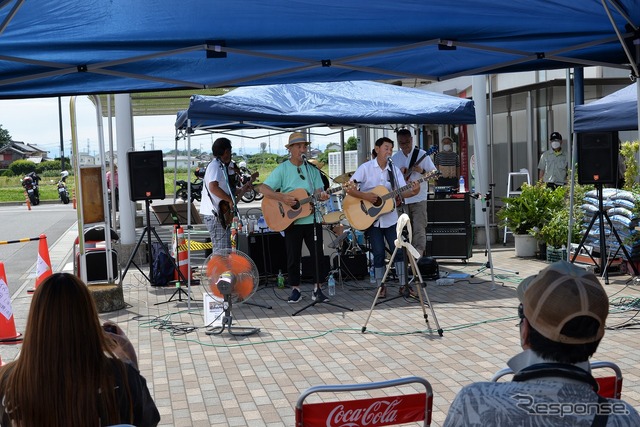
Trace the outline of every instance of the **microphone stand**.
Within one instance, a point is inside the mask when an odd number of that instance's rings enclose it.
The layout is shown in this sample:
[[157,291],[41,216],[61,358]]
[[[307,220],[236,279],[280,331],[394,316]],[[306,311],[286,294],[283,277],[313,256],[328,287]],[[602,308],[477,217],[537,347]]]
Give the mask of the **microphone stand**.
[[[315,195],[311,197],[313,221],[313,247],[315,271],[314,277],[315,279],[314,288],[317,284],[317,298],[309,304],[292,314],[294,316],[310,307],[314,306],[321,303],[351,311],[354,309],[348,307],[329,302],[322,292],[320,285],[320,280],[319,253],[322,247],[318,248],[318,224],[317,220],[318,210],[317,204],[318,200],[314,193],[316,187],[314,182],[313,182],[308,163],[305,155],[302,156],[306,176],[308,177],[310,194]],[[329,273],[334,275],[334,270]],[[309,248],[310,254],[311,252],[311,248]]]

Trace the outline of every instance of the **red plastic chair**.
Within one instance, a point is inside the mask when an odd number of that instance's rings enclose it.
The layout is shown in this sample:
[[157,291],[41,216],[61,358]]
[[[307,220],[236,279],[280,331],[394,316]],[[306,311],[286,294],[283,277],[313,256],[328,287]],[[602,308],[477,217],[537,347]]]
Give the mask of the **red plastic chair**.
[[[433,395],[432,387],[428,381],[419,377],[408,377],[394,380],[361,384],[331,385],[322,385],[309,388],[300,395],[296,404],[296,427],[325,427],[331,425],[365,425],[369,427],[377,427],[402,424],[423,421],[423,426],[430,426],[432,417]],[[402,386],[413,383],[419,384],[425,388],[424,392],[410,394],[388,395],[380,397],[370,397],[361,399],[324,401],[320,403],[304,403],[310,395],[323,393],[344,394],[351,392],[371,390]]]
[[[622,371],[615,363],[606,361],[592,361],[590,363],[591,371],[599,386],[598,394],[605,398],[611,398],[620,399],[622,390],[623,380]],[[491,380],[492,382],[496,382],[501,378],[508,375],[512,375],[513,371],[508,367],[500,370],[494,374]],[[613,375],[600,376],[598,370],[607,369],[612,371]]]

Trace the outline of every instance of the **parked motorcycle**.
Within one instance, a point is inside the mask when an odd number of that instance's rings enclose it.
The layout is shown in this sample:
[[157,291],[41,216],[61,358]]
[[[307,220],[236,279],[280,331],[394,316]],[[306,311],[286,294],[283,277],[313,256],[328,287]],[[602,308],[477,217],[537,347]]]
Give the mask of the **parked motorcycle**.
[[[201,196],[203,188],[203,180],[206,169],[204,168],[197,168],[193,171],[196,178],[191,184],[191,201],[196,200],[201,202]],[[184,180],[177,180],[176,184],[179,188],[176,192],[176,199],[181,199],[186,202],[188,201],[189,197],[188,191],[188,187],[189,183]]]
[[39,186],[38,184],[41,179],[35,172],[29,172],[26,176],[22,178],[22,185],[25,189],[29,198],[31,205],[35,206],[40,203],[39,194]]
[[57,185],[58,193],[59,197],[63,203],[64,204],[68,204],[70,201],[69,193],[67,188],[66,185],[66,179],[69,175],[69,172],[65,170],[61,172],[61,178],[58,182]]
[[[236,186],[238,190],[247,184],[255,181],[259,174],[258,172],[251,173],[251,171],[246,167],[246,162],[242,161],[238,164],[239,168],[239,177],[241,178],[236,180]],[[241,200],[244,202],[249,203],[255,200],[261,200],[263,197],[263,195],[255,190],[256,189],[252,187],[242,195]]]

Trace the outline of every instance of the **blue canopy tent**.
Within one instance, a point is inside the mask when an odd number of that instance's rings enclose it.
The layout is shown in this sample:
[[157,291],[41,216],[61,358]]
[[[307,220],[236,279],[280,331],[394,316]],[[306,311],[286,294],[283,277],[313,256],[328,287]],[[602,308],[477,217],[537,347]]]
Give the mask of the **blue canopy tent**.
[[424,81],[449,79],[454,77],[542,69],[555,69],[599,65],[638,71],[629,49],[640,25],[640,8],[637,0],[583,0],[579,2],[550,0],[462,0],[454,2],[447,0],[327,0],[320,2],[296,0],[252,0],[240,1],[183,0],[179,5],[169,0],[71,0],[59,2],[47,0],[0,0],[0,99],[132,92],[305,82],[405,79]]
[[369,81],[350,82],[281,84],[239,88],[220,96],[192,95],[189,109],[179,112],[175,125],[177,130],[185,129],[190,118],[192,129],[278,128],[282,129],[315,126],[340,125],[351,126],[364,125],[405,124],[468,124],[475,123],[474,101],[442,94]]
[[585,105],[578,105],[575,107],[574,120],[574,130],[579,133],[584,132],[614,131],[631,130],[638,129],[638,84],[637,82],[602,98]]

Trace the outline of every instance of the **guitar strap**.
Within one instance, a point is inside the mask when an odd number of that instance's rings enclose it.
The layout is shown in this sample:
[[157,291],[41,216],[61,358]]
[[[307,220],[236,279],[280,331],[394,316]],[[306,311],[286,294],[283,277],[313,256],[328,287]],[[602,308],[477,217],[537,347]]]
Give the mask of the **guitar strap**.
[[417,162],[416,162],[419,151],[418,147],[414,147],[410,161],[408,166],[407,169],[411,169],[416,163],[418,163],[424,159],[424,157],[423,157]]

